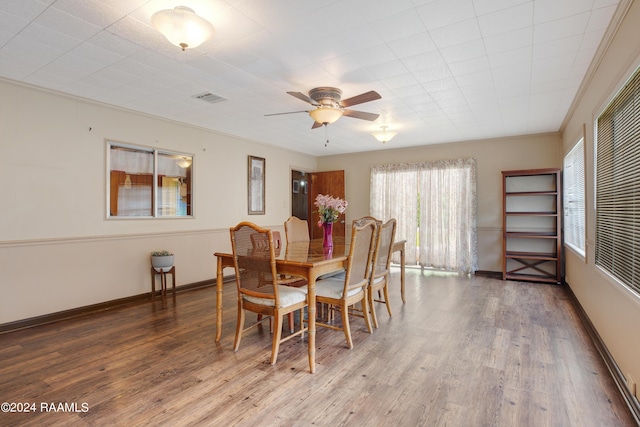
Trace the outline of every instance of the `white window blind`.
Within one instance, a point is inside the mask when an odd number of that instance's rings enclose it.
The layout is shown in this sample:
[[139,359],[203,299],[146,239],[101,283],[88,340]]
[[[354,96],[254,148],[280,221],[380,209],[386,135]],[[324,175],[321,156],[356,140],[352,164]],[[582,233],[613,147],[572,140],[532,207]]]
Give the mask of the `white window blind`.
[[565,243],[583,256],[585,256],[585,174],[584,147],[584,140],[580,139],[576,145],[567,153],[564,159],[563,173],[564,215],[564,235]]
[[605,270],[636,292],[640,294],[640,74],[637,70],[631,78],[597,120],[596,219],[596,244],[595,261],[597,265]]

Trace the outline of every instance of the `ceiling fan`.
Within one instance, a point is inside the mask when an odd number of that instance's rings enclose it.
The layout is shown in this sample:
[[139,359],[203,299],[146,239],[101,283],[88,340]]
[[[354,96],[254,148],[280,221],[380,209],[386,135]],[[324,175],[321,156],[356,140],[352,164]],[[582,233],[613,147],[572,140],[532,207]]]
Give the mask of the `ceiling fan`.
[[379,117],[379,114],[357,111],[346,108],[382,98],[376,91],[370,91],[341,101],[342,92],[340,89],[332,87],[320,87],[309,90],[308,95],[298,92],[286,92],[289,94],[318,108],[317,109],[281,113],[267,114],[266,116],[301,113],[306,111],[314,120],[312,129],[333,123],[343,116],[351,117],[365,120],[374,121]]

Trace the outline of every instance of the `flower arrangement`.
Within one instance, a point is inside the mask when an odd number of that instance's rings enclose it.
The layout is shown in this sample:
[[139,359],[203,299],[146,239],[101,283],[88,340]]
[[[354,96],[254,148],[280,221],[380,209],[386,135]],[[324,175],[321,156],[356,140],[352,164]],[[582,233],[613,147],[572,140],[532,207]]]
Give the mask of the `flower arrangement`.
[[166,250],[158,250],[160,251],[155,251],[151,252],[151,256],[171,256],[174,254]]
[[318,194],[315,200],[314,204],[318,209],[319,217],[318,226],[321,227],[326,223],[332,223],[336,222],[341,214],[344,214],[348,205],[346,200],[327,195]]

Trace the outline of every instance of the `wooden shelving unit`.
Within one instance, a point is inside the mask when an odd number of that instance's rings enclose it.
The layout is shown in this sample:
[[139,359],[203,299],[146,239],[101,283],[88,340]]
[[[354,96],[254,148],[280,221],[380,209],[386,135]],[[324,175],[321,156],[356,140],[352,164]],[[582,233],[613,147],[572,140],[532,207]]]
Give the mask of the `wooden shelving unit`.
[[562,213],[561,174],[560,169],[531,169],[521,170],[503,171],[503,279],[551,283],[563,283],[562,230]]

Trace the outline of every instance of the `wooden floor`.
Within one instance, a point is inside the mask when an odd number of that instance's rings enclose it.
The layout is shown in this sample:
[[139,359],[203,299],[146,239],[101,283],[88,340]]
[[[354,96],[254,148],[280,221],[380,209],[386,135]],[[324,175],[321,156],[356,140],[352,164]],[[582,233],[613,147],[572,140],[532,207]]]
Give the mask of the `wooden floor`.
[[0,402],[36,405],[34,413],[0,413],[0,426],[170,425],[175,426],[521,426],[632,426],[636,425],[561,286],[509,282],[479,277],[469,278],[407,270],[407,304],[402,304],[399,295],[399,272],[393,270],[393,318],[389,318],[382,306],[377,307],[381,326],[370,335],[359,317],[352,320],[353,350],[346,349],[343,333],[320,328],[317,335],[317,373],[309,374],[305,340],[294,339],[282,345],[276,366],[269,366],[270,338],[268,328],[247,332],[237,353],[232,350],[235,321],[235,284],[225,285],[225,323],[221,343],[215,344],[215,287],[179,293],[177,298],[137,304],[58,323],[0,335]]

